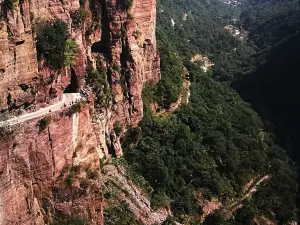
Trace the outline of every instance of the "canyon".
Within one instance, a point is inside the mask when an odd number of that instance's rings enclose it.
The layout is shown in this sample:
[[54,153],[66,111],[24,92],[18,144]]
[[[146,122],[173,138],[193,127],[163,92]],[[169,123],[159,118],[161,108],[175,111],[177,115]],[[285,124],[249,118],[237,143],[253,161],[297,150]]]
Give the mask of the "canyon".
[[[103,199],[101,174],[99,158],[123,155],[119,139],[129,127],[137,125],[143,117],[142,89],[145,84],[158,82],[160,78],[160,59],[156,47],[156,0],[136,0],[129,6],[118,0],[85,1],[73,0],[23,0],[11,1],[14,7],[6,10],[3,5],[10,0],[6,0],[1,4],[0,39],[0,117],[9,114],[23,118],[36,112],[49,111],[38,116],[32,116],[22,120],[17,120],[0,128],[0,224],[50,224],[58,218],[67,218],[71,216],[78,216],[88,219],[91,224],[103,224]],[[53,21],[60,20],[66,23],[72,39],[76,42],[77,52],[75,61],[72,66],[67,66],[60,70],[55,70],[47,65],[44,60],[40,59],[36,47],[37,26],[44,21]],[[105,106],[98,104],[103,96],[98,96],[86,82],[86,68],[96,69],[99,65],[105,70],[111,95],[110,101]],[[79,27],[75,27],[71,14],[79,10],[84,10],[87,14],[92,16]],[[77,95],[85,95],[85,99],[69,105],[70,99],[63,108],[64,97],[66,90]],[[115,131],[116,123],[121,128],[120,135]],[[53,104],[56,108],[51,111]]]

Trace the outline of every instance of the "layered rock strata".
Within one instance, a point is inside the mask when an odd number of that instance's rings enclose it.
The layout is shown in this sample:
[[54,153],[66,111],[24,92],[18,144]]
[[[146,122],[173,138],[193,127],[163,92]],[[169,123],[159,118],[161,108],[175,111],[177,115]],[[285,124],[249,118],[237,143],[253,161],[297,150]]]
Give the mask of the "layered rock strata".
[[[102,204],[101,181],[99,177],[99,157],[109,153],[122,155],[119,137],[130,126],[137,125],[143,116],[142,97],[143,85],[147,82],[156,82],[160,79],[159,64],[159,56],[156,50],[155,32],[156,6],[155,0],[133,0],[132,5],[126,5],[124,1],[108,0],[86,1],[80,6],[79,0],[22,0],[13,2],[12,10],[5,9],[1,1],[0,41],[0,108],[1,112],[19,111],[19,113],[29,113],[60,101],[64,91],[75,79],[76,83],[76,91],[82,91],[89,94],[87,102],[81,105],[80,111],[70,113],[70,108],[65,107],[61,112],[51,113],[45,118],[37,118],[9,127],[1,127],[0,146],[0,224],[49,224],[58,218],[66,218],[76,215],[86,219],[92,224],[102,224]],[[76,42],[78,51],[74,65],[55,72],[42,61],[38,60],[36,48],[36,26],[40,21],[60,19],[67,23],[72,39]],[[98,63],[105,69],[112,97],[108,105],[100,107],[95,99],[99,98],[85,82],[87,65],[95,69]],[[80,8],[91,14],[90,21],[85,21],[80,28],[75,28],[72,23],[71,13]],[[91,50],[95,43],[100,43],[108,51]],[[117,134],[114,128],[117,122],[123,127],[121,133]]]

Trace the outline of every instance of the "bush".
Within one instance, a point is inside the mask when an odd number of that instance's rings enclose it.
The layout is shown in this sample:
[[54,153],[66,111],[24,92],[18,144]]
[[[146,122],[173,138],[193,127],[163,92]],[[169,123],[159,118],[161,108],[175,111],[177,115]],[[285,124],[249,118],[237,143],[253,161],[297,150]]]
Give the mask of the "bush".
[[151,198],[151,207],[156,210],[160,209],[161,208],[169,207],[170,205],[171,199],[167,197],[164,193],[160,192],[156,193],[154,193]]
[[124,0],[124,4],[126,8],[131,8],[133,5],[133,0]]
[[81,8],[77,10],[71,12],[70,14],[72,21],[72,26],[76,28],[78,28],[82,27],[83,23],[86,22],[87,19],[91,17],[90,12],[85,10],[86,9]]
[[4,0],[1,4],[1,15],[2,13],[5,17],[8,12],[9,11],[10,11],[14,10],[15,4],[18,1],[16,0]]
[[84,6],[86,4],[86,0],[79,0],[80,6]]
[[123,130],[123,126],[118,120],[114,125],[114,130],[117,136],[121,136],[120,135]]
[[176,225],[176,223],[172,217],[170,216],[168,216],[166,220],[161,224],[164,225]]
[[108,107],[109,104],[111,100],[111,90],[109,84],[107,80],[106,72],[105,70],[100,68],[94,69],[91,67],[87,67],[86,71],[87,75],[85,80],[86,80],[87,85],[91,86],[96,97],[96,102],[100,108]]
[[133,225],[137,225],[141,224],[132,213],[129,209],[127,204],[126,202],[122,202],[118,205],[115,205],[109,206],[104,209],[103,218],[104,216],[104,224],[107,225],[129,225],[127,224]]
[[5,125],[0,126],[0,137],[4,137],[11,134],[12,133],[8,124],[3,124]]
[[79,102],[71,106],[71,108],[69,108],[69,109],[65,114],[65,115],[70,117],[71,116],[76,113],[79,113],[81,110],[81,103]]
[[39,128],[39,132],[41,132],[46,129],[46,128],[50,123],[50,119],[48,118],[44,118],[40,120],[39,120],[38,124]]
[[73,179],[74,173],[70,172],[72,173],[69,173],[65,180],[65,184],[70,185],[73,183]]
[[26,102],[25,101],[23,105],[25,109],[29,107],[31,104],[27,101]]
[[42,22],[37,25],[37,45],[38,57],[45,60],[48,65],[53,69],[57,70],[61,69],[65,65],[70,65],[75,60],[76,46],[75,42],[69,39],[69,35],[66,23],[58,19],[54,21],[50,21]]
[[112,194],[110,192],[106,192],[105,194],[104,192],[104,196],[106,199],[110,199],[112,196]]

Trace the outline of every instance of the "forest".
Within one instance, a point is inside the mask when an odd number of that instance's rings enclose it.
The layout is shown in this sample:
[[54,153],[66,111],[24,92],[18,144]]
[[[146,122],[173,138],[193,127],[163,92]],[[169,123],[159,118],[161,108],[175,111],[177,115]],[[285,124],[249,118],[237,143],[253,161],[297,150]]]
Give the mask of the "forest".
[[[175,221],[187,224],[199,224],[203,210],[195,196],[198,192],[208,200],[216,198],[223,206],[205,219],[204,224],[233,224],[237,225],[256,224],[261,219],[275,221],[279,224],[286,224],[299,219],[299,205],[297,193],[297,170],[299,170],[299,136],[298,101],[299,71],[297,63],[299,59],[300,36],[298,32],[300,28],[300,4],[295,1],[265,1],[245,0],[237,7],[232,7],[217,0],[204,1],[190,0],[159,0],[157,10],[158,16],[157,37],[161,58],[162,80],[156,85],[146,87],[143,93],[145,117],[140,125],[140,132],[129,132],[124,139],[124,157],[134,170],[145,178],[153,190],[150,194],[152,208],[169,207],[175,216],[164,223],[173,225]],[[182,90],[182,70],[185,66],[189,72],[191,95],[189,104],[182,106],[173,113],[157,113],[150,109],[155,102],[162,109],[167,109],[178,97]],[[243,198],[243,192],[249,181],[267,177],[251,198]],[[190,61],[195,54],[206,56],[215,64],[208,72],[204,72],[199,65]],[[247,30],[247,37],[241,39],[233,36],[228,30],[223,28],[227,25],[232,25],[238,29]],[[241,199],[242,207],[232,210],[229,206],[234,199]],[[176,23],[172,27],[171,19]]]

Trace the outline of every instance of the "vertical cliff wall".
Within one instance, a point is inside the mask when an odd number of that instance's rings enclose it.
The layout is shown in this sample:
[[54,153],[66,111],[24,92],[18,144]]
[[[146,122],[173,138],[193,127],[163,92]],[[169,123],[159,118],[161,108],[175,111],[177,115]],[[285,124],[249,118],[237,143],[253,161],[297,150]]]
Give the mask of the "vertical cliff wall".
[[[142,94],[143,85],[147,82],[156,82],[160,79],[159,56],[156,50],[155,30],[156,12],[156,0],[133,0],[130,5],[124,3],[131,1],[109,0],[80,1],[76,0],[20,0],[14,1],[6,0],[1,2],[0,41],[0,100],[1,120],[6,121],[4,115],[30,114],[41,108],[49,107],[63,100],[63,93],[69,85],[75,82],[77,86],[71,91],[75,92],[88,93],[79,110],[73,111],[68,105],[54,112],[49,111],[48,115],[41,117],[36,116],[21,123],[0,127],[0,224],[49,224],[56,218],[66,218],[72,215],[78,215],[94,224],[102,224],[102,208],[101,175],[99,178],[99,157],[109,153],[109,149],[118,155],[123,154],[114,128],[117,123],[121,125],[123,132],[129,126],[138,124],[143,117]],[[36,46],[36,28],[40,22],[59,19],[67,24],[72,39],[76,41],[77,49],[76,59],[73,65],[55,71],[47,66],[42,60],[38,60]],[[86,83],[86,67],[97,69],[98,65],[105,73],[111,95],[110,101],[105,106],[98,103],[102,96],[94,92],[92,86]],[[79,27],[74,26],[71,14],[79,9],[84,10],[90,17]],[[5,3],[12,2],[13,7],[7,8]]]

